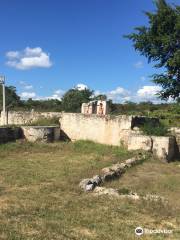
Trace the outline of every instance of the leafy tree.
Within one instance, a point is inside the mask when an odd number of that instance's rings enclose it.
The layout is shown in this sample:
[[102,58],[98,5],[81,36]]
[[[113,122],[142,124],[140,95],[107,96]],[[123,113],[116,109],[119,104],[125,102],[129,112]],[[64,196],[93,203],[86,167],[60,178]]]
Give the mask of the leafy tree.
[[149,20],[149,27],[143,26],[137,27],[135,28],[136,32],[129,35],[125,36],[126,37],[133,41],[134,48],[140,52],[143,56],[147,57],[149,62],[156,62],[155,67],[165,69],[165,72],[160,74],[154,74],[151,79],[156,83],[162,86],[162,91],[159,92],[159,96],[163,99],[167,99],[170,97],[179,101],[180,95],[180,6],[172,6],[167,4],[165,0],[155,0],[156,8],[156,12],[145,12],[145,13]]
[[107,100],[107,96],[104,94],[100,94],[96,96],[92,99],[97,100],[103,100],[101,101]]
[[69,112],[80,112],[82,103],[90,101],[93,93],[94,92],[88,89],[80,90],[76,89],[71,89],[66,92],[62,99],[62,106],[64,111]]
[[[20,97],[18,96],[16,92],[16,88],[13,86],[7,86],[5,87],[6,97],[6,108],[7,110],[12,109],[20,105],[21,105]],[[2,88],[0,85],[0,109],[2,112],[3,104],[3,99]]]
[[36,111],[62,111],[62,105],[60,100],[56,99],[39,100],[34,100],[31,98],[29,98],[29,99],[25,101],[26,100],[22,101],[22,108],[25,110],[30,110],[34,109]]

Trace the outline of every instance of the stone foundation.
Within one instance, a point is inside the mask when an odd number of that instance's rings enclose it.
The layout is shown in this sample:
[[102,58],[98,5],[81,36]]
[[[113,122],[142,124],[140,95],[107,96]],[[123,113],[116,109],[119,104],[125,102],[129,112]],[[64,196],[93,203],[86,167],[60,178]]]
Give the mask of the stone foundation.
[[166,161],[172,161],[176,156],[176,144],[175,137],[165,136],[167,137],[148,136],[144,136],[137,128],[142,125],[146,121],[152,122],[155,127],[159,120],[155,118],[150,118],[138,116],[129,116],[125,115],[115,116],[105,115],[107,116],[88,115],[72,113],[62,113],[60,119],[61,130],[65,133],[68,139],[75,140],[91,140],[99,143],[118,146],[124,145],[129,150],[140,150],[140,149],[154,153],[157,157],[162,159]]
[[60,129],[59,127],[49,126],[24,126],[26,127],[21,127],[23,134],[24,137],[27,141],[32,142],[37,142],[35,141],[44,142],[51,142],[56,141],[60,139]]

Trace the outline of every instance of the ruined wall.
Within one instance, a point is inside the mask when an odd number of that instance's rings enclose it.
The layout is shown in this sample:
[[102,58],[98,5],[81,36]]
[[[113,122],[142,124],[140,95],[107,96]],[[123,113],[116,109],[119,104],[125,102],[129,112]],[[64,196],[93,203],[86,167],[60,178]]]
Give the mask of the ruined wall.
[[176,150],[175,137],[165,136],[166,137],[150,136],[144,136],[137,128],[146,121],[153,122],[154,126],[157,123],[158,119],[153,118],[149,118],[138,116],[129,116],[123,115],[115,116],[105,115],[107,116],[87,115],[71,113],[62,113],[60,119],[61,130],[65,134],[68,139],[75,140],[91,140],[99,143],[118,146],[122,145],[126,146],[128,150],[138,150],[140,149],[154,153],[157,157],[162,159],[166,161],[170,161],[174,158],[176,154]]
[[[45,118],[60,117],[61,113],[59,112],[43,112],[25,111],[17,111],[19,112],[13,111],[9,111],[7,114],[7,124],[12,125],[21,125],[30,123],[44,117]],[[1,113],[0,123],[1,127],[3,124],[3,120],[2,115]]]
[[137,132],[132,130],[134,127],[138,127],[146,121],[151,121],[155,122],[159,120],[155,118],[148,118],[139,116],[132,116],[124,115],[114,116],[108,115],[104,116],[92,115],[88,115],[73,113],[62,113],[60,118],[60,122],[61,128],[67,135],[70,139],[75,140],[81,139],[86,140],[90,140],[105,144],[109,144],[119,146],[122,141],[126,144],[128,144],[128,138],[130,134],[137,134]]
[[131,129],[132,117],[133,116],[129,116],[121,115],[123,116],[114,117],[106,116],[102,117],[95,115],[87,115],[72,113],[62,113],[60,119],[61,131],[62,129],[71,140],[76,140],[81,139],[86,140],[90,140],[101,143],[115,145],[120,146],[121,132],[124,131],[125,133]]
[[178,147],[180,153],[180,128],[174,127],[170,128],[170,130],[171,134],[175,136],[176,138],[176,140]]

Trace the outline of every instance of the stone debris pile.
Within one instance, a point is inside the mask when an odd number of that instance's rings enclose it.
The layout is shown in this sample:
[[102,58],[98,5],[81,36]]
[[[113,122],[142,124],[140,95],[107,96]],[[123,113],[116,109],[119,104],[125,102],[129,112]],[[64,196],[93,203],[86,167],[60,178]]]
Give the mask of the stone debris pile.
[[134,192],[128,191],[128,193],[122,193],[120,190],[111,188],[101,187],[100,185],[105,182],[109,181],[113,181],[112,180],[120,177],[125,173],[127,169],[136,165],[142,162],[146,157],[142,155],[137,156],[139,157],[135,157],[125,160],[125,162],[124,163],[120,163],[114,164],[110,167],[106,167],[101,170],[102,176],[98,175],[93,176],[92,178],[84,179],[80,182],[79,186],[83,191],[87,192],[91,192],[96,196],[106,195],[111,197],[115,197],[119,198],[124,199],[124,198],[132,200],[140,200],[140,199],[144,200],[153,201],[158,202],[156,201],[161,201],[165,202],[167,200],[162,197],[157,195],[148,194],[144,196],[141,196]]
[[125,173],[126,169],[127,169],[141,162],[145,159],[145,156],[139,155],[141,156],[131,158],[126,160],[124,163],[120,163],[114,164],[112,166],[104,168],[101,170],[102,174],[102,176],[98,175],[91,177],[93,178],[84,179],[81,181],[79,185],[82,190],[86,192],[91,191],[92,191],[103,183],[103,182],[112,181],[113,179],[121,177],[121,175]]

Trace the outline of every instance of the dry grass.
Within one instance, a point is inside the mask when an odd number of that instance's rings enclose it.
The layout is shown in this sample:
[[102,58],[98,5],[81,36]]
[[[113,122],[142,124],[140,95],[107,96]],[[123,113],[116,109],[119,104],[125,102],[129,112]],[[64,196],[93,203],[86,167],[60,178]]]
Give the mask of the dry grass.
[[173,229],[173,234],[169,235],[145,235],[140,239],[180,239],[180,233],[178,229],[180,221],[180,204],[179,200],[180,194],[180,169],[178,162],[167,164],[161,162],[150,158],[146,162],[131,169],[120,179],[109,183],[106,186],[121,188],[125,187],[142,195],[149,193],[156,193],[168,199],[168,203],[156,202],[156,203],[144,201],[135,202],[123,199],[116,199],[105,196],[95,197],[90,194],[82,193],[78,186],[80,179],[90,177],[99,173],[100,169],[104,167],[131,157],[134,153],[128,152],[124,149],[86,142],[79,141],[75,143],[66,143],[42,144],[14,143],[0,146],[0,240],[15,240],[54,240],[58,239],[87,240],[93,239],[102,240],[126,240],[137,239],[134,233],[135,227],[140,226],[153,229],[160,228]]

